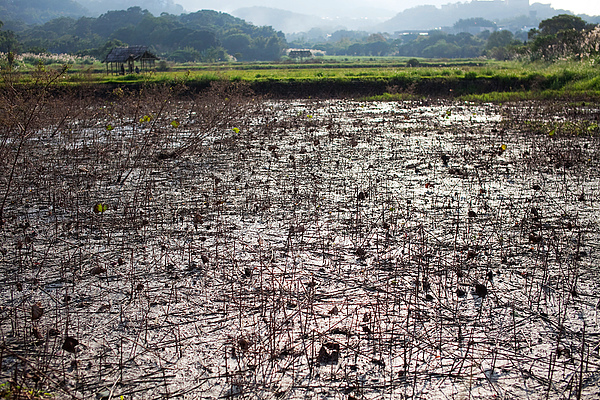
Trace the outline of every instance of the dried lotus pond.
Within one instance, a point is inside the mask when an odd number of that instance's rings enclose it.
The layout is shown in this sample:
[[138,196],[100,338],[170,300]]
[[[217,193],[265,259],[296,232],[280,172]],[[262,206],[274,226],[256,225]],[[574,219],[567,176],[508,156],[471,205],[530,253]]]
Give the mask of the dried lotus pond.
[[144,97],[134,94],[48,106],[25,139],[3,130],[2,194],[5,198],[2,219],[1,380],[17,379],[22,386],[46,388],[58,398],[193,399],[240,398],[289,399],[312,398],[327,399],[598,398],[600,391],[599,151],[599,108],[585,104],[531,102],[499,105],[444,101],[371,102],[347,100],[262,100],[220,93],[188,98],[169,97],[158,90]]

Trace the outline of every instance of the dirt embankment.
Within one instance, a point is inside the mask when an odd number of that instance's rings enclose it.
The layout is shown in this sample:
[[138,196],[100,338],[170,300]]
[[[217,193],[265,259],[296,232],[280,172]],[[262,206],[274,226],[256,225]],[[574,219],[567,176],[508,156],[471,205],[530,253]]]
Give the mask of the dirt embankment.
[[[448,98],[472,94],[481,94],[494,92],[541,91],[548,89],[557,89],[561,87],[561,82],[541,76],[534,75],[521,78],[515,77],[448,77],[416,78],[412,77],[368,78],[286,80],[244,81],[235,83],[240,86],[245,86],[256,94],[274,99],[296,99],[305,98],[336,99],[361,98],[382,95],[386,93],[401,93],[419,97]],[[80,96],[108,97],[115,89],[134,91],[154,86],[174,87],[180,95],[188,96],[201,93],[213,85],[214,81],[198,81],[190,80],[172,85],[168,83],[156,84],[134,83],[86,84],[70,87],[55,86],[49,90],[57,96],[68,94]],[[584,99],[586,94],[582,93],[576,97]]]

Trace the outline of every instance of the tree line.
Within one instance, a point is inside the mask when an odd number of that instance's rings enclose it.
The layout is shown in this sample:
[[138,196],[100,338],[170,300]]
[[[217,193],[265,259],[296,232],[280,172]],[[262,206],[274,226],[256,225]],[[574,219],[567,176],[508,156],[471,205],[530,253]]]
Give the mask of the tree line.
[[494,27],[496,23],[478,18],[457,21],[453,30],[460,33],[448,33],[438,30],[421,33],[412,33],[394,37],[386,34],[339,30],[326,38],[308,41],[297,39],[288,44],[283,34],[268,27],[258,27],[225,13],[207,10],[177,16],[165,13],[157,17],[139,7],[133,7],[122,11],[110,11],[96,18],[84,17],[78,19],[62,17],[17,33],[0,29],[0,52],[69,53],[102,59],[113,47],[127,45],[145,45],[160,56],[177,62],[230,60],[231,56],[240,61],[281,59],[287,47],[319,50],[328,55],[367,56],[400,56],[434,58],[471,58],[483,56],[500,60],[519,59],[552,61],[563,58],[597,57],[600,51],[600,28],[576,16],[562,14],[542,21],[537,28],[526,32],[486,29],[477,33],[468,33],[474,27]]
[[[525,32],[521,31],[514,33],[508,30],[495,30],[496,23],[478,18],[461,19],[454,24],[453,31],[459,32],[455,34],[437,30],[421,33],[409,33],[393,38],[388,35],[340,30],[331,35],[328,40],[322,39],[312,40],[296,39],[290,43],[290,47],[307,48],[323,51],[330,55],[367,56],[400,56],[434,58],[471,58],[483,56],[499,60],[519,59],[552,61],[557,59],[569,57],[597,57],[600,49],[600,30],[596,24],[591,24],[576,16],[563,14],[541,21],[538,28]],[[471,27],[490,27],[477,33],[470,33]]]

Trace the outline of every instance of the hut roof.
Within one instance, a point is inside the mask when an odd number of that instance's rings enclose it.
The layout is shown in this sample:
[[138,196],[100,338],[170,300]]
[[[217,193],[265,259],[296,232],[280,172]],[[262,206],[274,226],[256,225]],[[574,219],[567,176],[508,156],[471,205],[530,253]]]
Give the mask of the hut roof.
[[119,47],[113,48],[105,58],[104,62],[109,63],[109,62],[124,63],[131,59],[135,61],[142,59],[151,59],[158,60],[158,57],[148,51],[148,46],[130,46],[128,47]]

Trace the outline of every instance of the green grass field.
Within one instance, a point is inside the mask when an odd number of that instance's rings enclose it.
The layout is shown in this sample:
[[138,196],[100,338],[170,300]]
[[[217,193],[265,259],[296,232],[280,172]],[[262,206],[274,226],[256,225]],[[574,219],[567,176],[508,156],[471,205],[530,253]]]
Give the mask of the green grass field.
[[[323,84],[331,86],[340,85],[346,87],[350,85],[359,86],[369,97],[383,99],[404,98],[408,95],[427,96],[444,94],[431,91],[430,86],[448,86],[447,92],[454,97],[463,97],[468,100],[499,101],[555,97],[582,97],[594,100],[600,97],[600,67],[592,61],[563,61],[555,63],[527,63],[512,61],[504,62],[480,59],[418,59],[418,67],[407,66],[408,58],[392,57],[317,57],[303,62],[246,62],[202,64],[196,63],[175,64],[160,61],[153,70],[135,74],[119,75],[108,73],[105,65],[99,62],[71,63],[67,71],[55,82],[66,86],[97,84],[103,85],[182,84],[193,86],[203,86],[215,81],[227,81],[242,82],[269,92],[276,85],[287,85],[285,90],[296,90],[303,85],[307,87]],[[22,83],[35,83],[39,72],[59,69],[61,65],[57,63],[41,67],[24,64],[19,66],[17,79]],[[365,91],[364,86],[373,85],[372,94]]]

